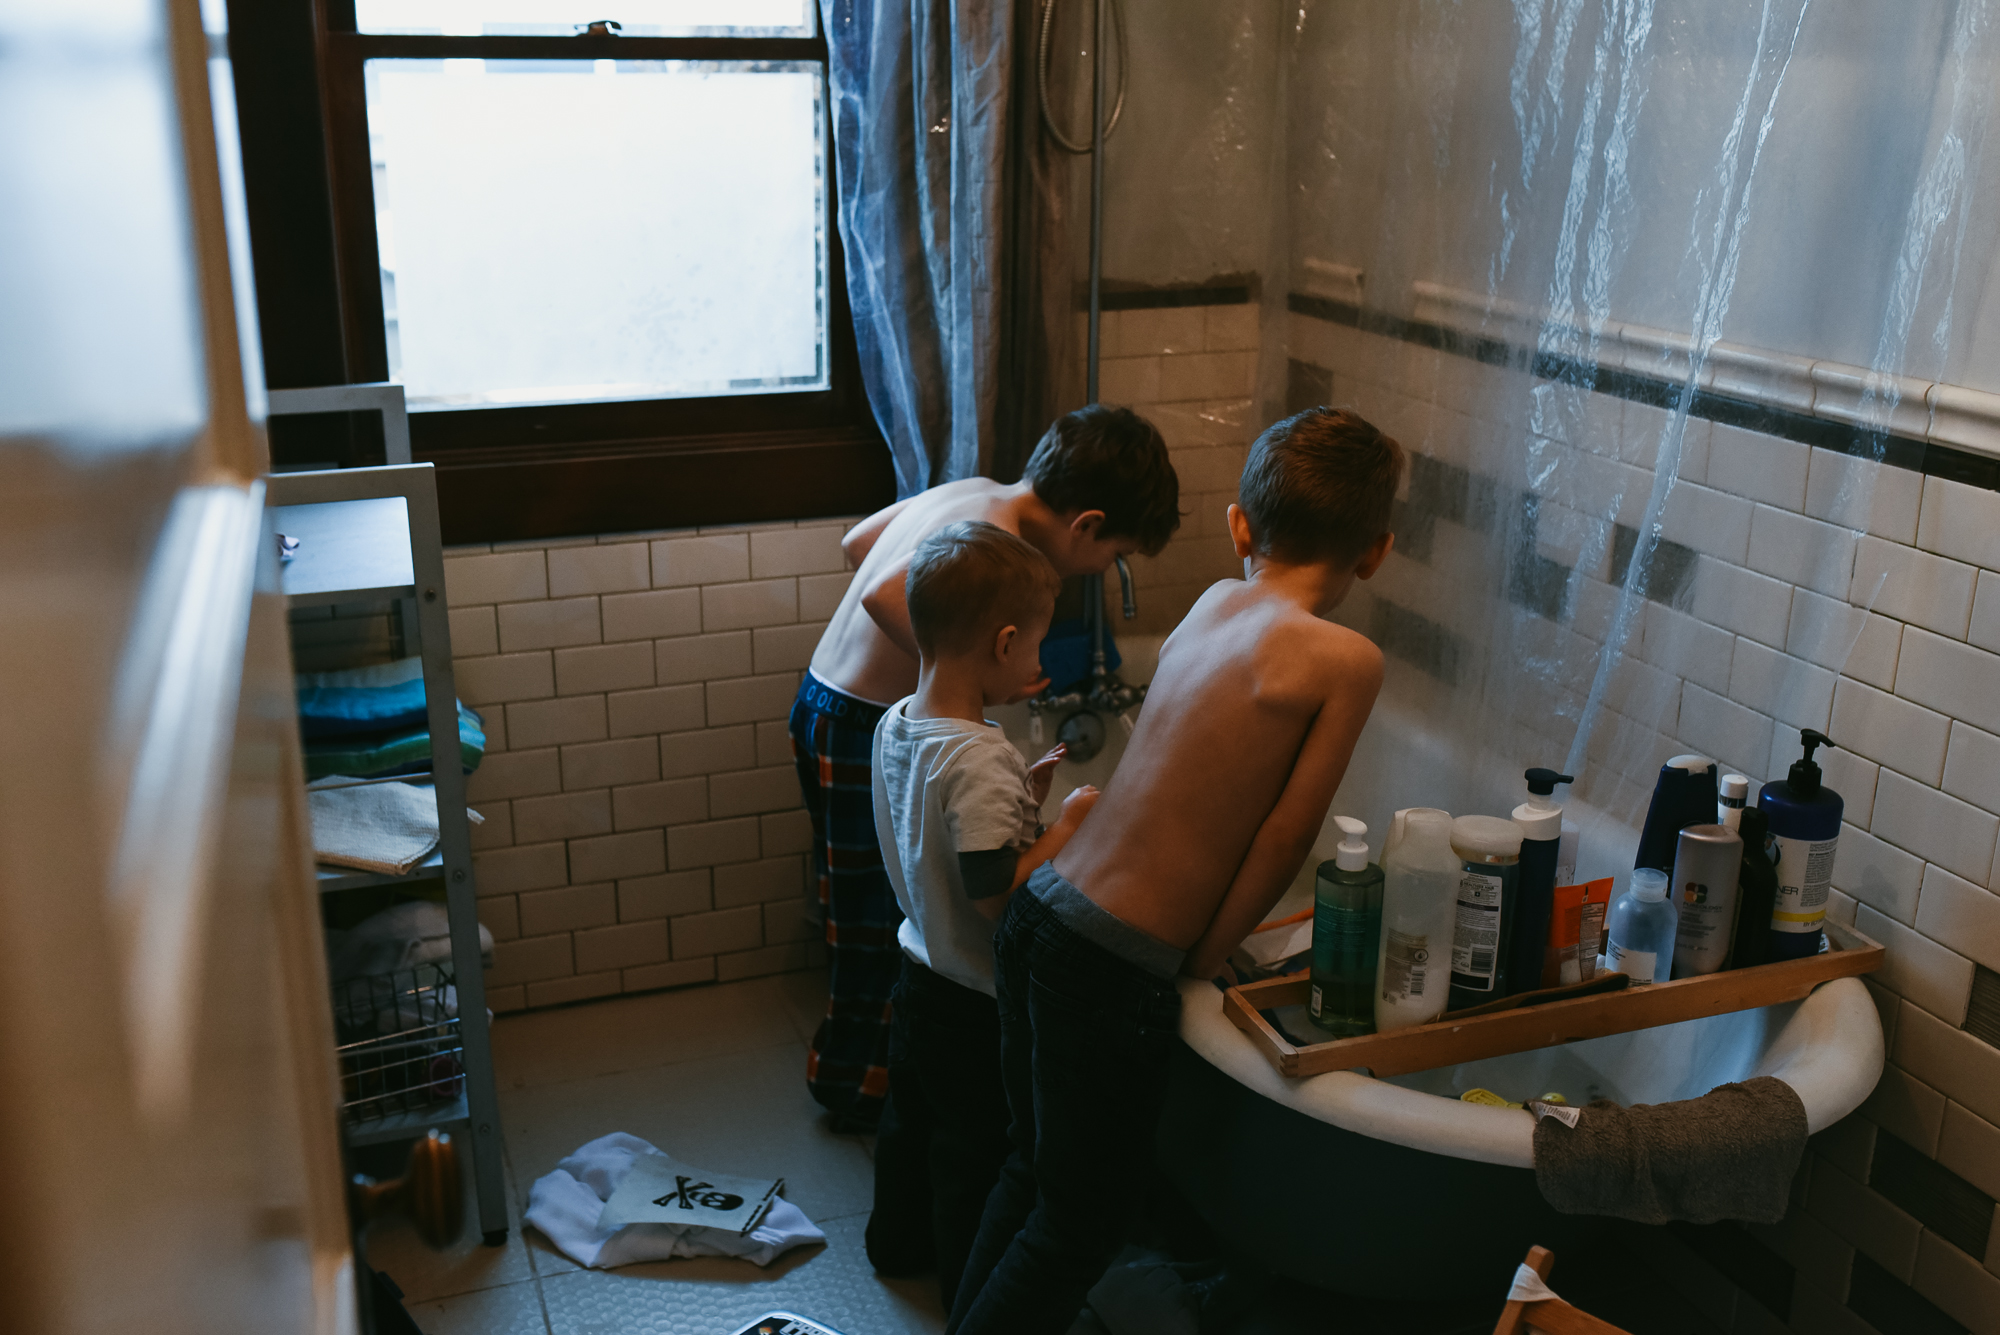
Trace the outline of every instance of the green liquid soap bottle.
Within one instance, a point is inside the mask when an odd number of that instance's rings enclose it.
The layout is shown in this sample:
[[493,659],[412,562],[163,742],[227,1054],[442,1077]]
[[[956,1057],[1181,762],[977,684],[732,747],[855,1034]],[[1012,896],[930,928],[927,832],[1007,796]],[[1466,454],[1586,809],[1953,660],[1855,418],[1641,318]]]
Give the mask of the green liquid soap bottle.
[[1365,823],[1345,816],[1334,818],[1343,836],[1334,858],[1317,867],[1309,1011],[1312,1020],[1322,1029],[1341,1037],[1369,1034],[1375,1031],[1375,986],[1385,877],[1381,866],[1369,863]]

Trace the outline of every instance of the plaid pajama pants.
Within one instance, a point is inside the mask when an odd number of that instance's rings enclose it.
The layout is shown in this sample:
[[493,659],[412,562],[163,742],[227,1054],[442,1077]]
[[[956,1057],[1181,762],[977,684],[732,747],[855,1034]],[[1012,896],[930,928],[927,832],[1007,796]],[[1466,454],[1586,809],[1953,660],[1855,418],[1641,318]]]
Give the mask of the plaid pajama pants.
[[900,973],[902,957],[896,934],[903,918],[882,862],[872,806],[872,737],[883,708],[835,690],[808,671],[792,708],[789,729],[803,796],[814,832],[813,863],[830,959],[830,1001],[808,1051],[807,1082],[813,1098],[845,1124],[870,1127],[878,1120],[887,1090],[891,994]]

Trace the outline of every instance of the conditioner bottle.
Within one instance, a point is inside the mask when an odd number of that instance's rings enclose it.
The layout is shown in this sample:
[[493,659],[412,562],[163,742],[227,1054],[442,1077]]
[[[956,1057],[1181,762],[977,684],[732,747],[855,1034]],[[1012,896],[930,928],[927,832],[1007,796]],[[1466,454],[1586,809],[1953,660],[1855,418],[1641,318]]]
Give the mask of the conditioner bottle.
[[1739,880],[1744,844],[1737,831],[1718,824],[1691,825],[1680,832],[1671,890],[1678,902],[1678,920],[1672,966],[1675,977],[1690,977],[1718,972],[1728,964],[1737,917]]

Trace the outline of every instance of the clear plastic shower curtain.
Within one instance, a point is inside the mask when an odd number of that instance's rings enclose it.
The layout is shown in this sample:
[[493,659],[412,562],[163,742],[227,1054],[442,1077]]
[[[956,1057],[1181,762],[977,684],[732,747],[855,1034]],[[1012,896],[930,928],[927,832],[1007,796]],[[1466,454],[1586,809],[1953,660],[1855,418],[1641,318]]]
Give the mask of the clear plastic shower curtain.
[[[1986,3],[1827,7],[1804,0],[1552,0],[1403,4],[1293,0],[1280,33],[1283,123],[1270,127],[1286,211],[1266,266],[1260,421],[1319,398],[1356,408],[1406,444],[1415,458],[1391,562],[1337,614],[1384,646],[1390,681],[1336,806],[1377,823],[1404,805],[1503,813],[1520,799],[1523,766],[1563,766],[1607,872],[1625,857],[1660,763],[1677,751],[1703,752],[1759,781],[1782,776],[1801,726],[1829,727],[1834,690],[1879,681],[1877,601],[1904,598],[1896,553],[1915,541],[1917,472],[1905,466],[1937,446],[1929,394],[2000,388],[2000,312],[1983,299],[2000,254],[1993,207],[2000,171],[1984,162],[1997,43]],[[1835,752],[1827,782],[1872,788],[1872,766]]]

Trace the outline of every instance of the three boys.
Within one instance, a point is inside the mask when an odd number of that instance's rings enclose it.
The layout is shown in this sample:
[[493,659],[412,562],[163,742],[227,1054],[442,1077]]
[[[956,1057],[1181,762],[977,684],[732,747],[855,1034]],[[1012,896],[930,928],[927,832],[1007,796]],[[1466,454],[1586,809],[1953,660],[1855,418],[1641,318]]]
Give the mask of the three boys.
[[[941,485],[878,512],[848,532],[842,547],[858,571],[820,641],[791,712],[790,730],[801,789],[814,831],[813,859],[830,958],[830,1001],[808,1052],[808,1088],[841,1129],[873,1129],[887,1088],[890,999],[903,959],[896,934],[902,918],[879,852],[871,777],[874,730],[890,703],[911,694],[918,685],[919,647],[911,627],[905,587],[911,558],[921,540],[954,521],[981,520],[1020,537],[1042,553],[1059,575],[1101,573],[1121,554],[1158,552],[1179,525],[1178,482],[1157,429],[1130,410],[1093,406],[1063,416],[1044,435],[1015,485],[974,478]],[[1024,684],[1019,699],[1034,694],[1042,682]]]

